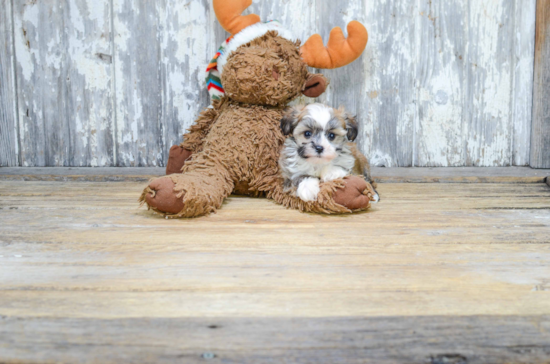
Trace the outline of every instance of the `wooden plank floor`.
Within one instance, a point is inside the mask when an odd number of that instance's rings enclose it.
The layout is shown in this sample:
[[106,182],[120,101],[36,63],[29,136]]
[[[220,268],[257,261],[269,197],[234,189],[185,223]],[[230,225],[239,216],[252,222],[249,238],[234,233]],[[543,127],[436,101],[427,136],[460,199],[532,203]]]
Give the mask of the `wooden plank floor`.
[[382,184],[378,187],[383,200],[370,211],[350,216],[322,216],[287,210],[267,200],[231,197],[217,214],[193,220],[167,220],[137,207],[136,199],[144,183],[126,182],[38,182],[0,181],[0,363],[24,362],[251,363],[550,363],[550,187],[544,183],[520,184]]
[[[372,167],[372,173],[376,182],[381,183],[508,183],[543,183],[550,174],[550,169],[534,169],[527,167],[488,167],[484,168],[474,167],[419,168],[396,167],[392,168]],[[99,182],[118,182],[122,181],[145,182],[154,177],[163,176],[165,172],[165,167],[126,167],[122,168],[102,167],[97,168],[81,167],[5,167],[0,169],[0,181],[59,181],[68,182],[72,181]]]

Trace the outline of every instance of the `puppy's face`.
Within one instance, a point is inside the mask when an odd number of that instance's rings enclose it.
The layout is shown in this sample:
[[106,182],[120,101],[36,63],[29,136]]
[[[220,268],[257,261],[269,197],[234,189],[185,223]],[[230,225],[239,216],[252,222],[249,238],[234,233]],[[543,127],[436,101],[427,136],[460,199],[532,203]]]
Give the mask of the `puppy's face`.
[[292,135],[298,147],[298,154],[303,158],[314,164],[325,164],[329,163],[336,158],[344,145],[348,141],[354,141],[357,135],[357,125],[354,117],[348,114],[342,109],[337,110],[321,104],[312,104],[307,106],[298,106],[293,108],[287,109],[281,123],[282,132],[286,135]]

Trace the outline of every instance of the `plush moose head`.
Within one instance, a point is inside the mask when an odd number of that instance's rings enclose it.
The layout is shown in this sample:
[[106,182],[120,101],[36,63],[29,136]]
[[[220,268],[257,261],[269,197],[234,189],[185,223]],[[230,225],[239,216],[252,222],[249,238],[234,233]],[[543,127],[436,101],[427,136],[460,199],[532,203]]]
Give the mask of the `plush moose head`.
[[325,90],[329,83],[323,75],[309,73],[307,67],[330,69],[342,67],[356,60],[365,49],[368,39],[367,29],[360,23],[354,20],[348,24],[348,36],[347,40],[339,27],[332,29],[327,47],[324,46],[321,36],[315,33],[302,47],[300,40],[295,39],[289,31],[285,29],[277,22],[261,23],[259,17],[254,14],[243,16],[242,12],[251,5],[252,0],[214,0],[214,9],[221,26],[232,35],[218,53],[217,66],[226,96],[236,101],[249,104],[283,106],[294,99],[301,93],[309,97],[319,97]]

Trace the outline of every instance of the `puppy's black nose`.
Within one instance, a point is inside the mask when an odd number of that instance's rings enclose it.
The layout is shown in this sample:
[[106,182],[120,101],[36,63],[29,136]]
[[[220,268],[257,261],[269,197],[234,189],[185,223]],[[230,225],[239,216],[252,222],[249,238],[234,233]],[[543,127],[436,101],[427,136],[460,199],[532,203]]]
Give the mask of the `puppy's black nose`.
[[324,150],[324,148],[322,146],[316,145],[314,147],[317,153],[319,153],[319,154],[323,152]]

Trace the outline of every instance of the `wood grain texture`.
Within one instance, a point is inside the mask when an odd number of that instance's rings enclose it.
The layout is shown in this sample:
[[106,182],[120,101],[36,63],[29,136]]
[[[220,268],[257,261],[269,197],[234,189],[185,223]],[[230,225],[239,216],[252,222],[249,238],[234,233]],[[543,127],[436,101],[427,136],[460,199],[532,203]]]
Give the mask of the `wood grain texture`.
[[117,0],[113,2],[114,42],[114,52],[116,87],[117,166],[163,166],[166,147],[163,142],[162,121],[162,96],[163,92],[160,65],[162,50],[159,32],[161,26],[159,16],[159,10],[157,4],[144,1],[136,1]]
[[[360,120],[363,129],[362,136],[362,150],[369,156],[372,165],[383,167],[413,166],[414,126],[417,111],[415,85],[415,74],[414,70],[416,58],[415,30],[416,6],[414,2],[401,0],[397,1],[381,1],[375,4],[366,3],[366,25],[369,32],[369,42],[365,55],[363,55],[365,80],[358,78],[352,82],[365,82],[365,87],[362,93],[362,102],[366,104],[368,112]],[[345,100],[345,88],[334,90],[335,94],[343,93],[339,100]]]
[[550,58],[550,0],[537,0],[537,7],[536,39],[535,56],[535,79],[533,109],[533,119],[531,143],[531,154],[530,165],[534,168],[550,168]]
[[465,65],[469,61],[465,58],[468,39],[465,19],[468,13],[468,3],[460,0],[439,1],[423,0],[420,4],[418,21],[419,37],[418,44],[420,48],[417,52],[419,58],[416,64],[416,69],[418,88],[418,123],[416,128],[415,153],[415,165],[422,166],[465,166],[463,124],[466,119],[464,104],[465,91],[468,85],[468,80],[465,73]]
[[515,20],[515,24],[512,35],[514,38],[513,77],[512,95],[513,109],[512,114],[513,136],[512,161],[514,166],[529,166],[531,147],[531,130],[533,111],[534,60],[536,12],[537,0],[515,0],[514,8]]
[[204,70],[217,48],[209,26],[210,10],[210,0],[184,2],[162,1],[153,4],[147,1],[114,0],[116,88],[118,146],[117,151],[117,166],[164,166],[167,159],[167,152],[171,145],[180,143],[182,134],[194,121],[199,112],[208,105],[209,98],[204,83]]
[[108,2],[99,2],[88,0],[68,0],[60,3],[48,2],[15,2],[15,47],[16,51],[20,121],[21,125],[21,153],[23,166],[109,166],[113,164],[113,102],[111,88],[110,6]]
[[501,1],[483,0],[477,0],[468,2],[469,6],[466,22],[469,36],[466,58],[467,62],[465,74],[468,80],[464,104],[468,114],[464,129],[466,141],[465,150],[465,164],[473,166],[505,166],[510,165],[512,158],[512,120],[511,116],[512,74],[512,64],[514,29],[513,25],[514,3],[510,0]]
[[322,216],[287,210],[267,200],[230,197],[217,214],[193,220],[167,220],[136,208],[135,198],[143,183],[0,182],[0,187],[0,360],[4,362],[121,362],[193,362],[214,356],[214,362],[382,362],[447,363],[451,358],[464,357],[468,363],[545,363],[549,357],[550,263],[548,232],[550,225],[550,189],[544,184],[380,184],[381,203],[368,212],[349,216]]
[[327,318],[160,318],[156,319],[140,318],[102,320],[94,319],[1,317],[0,342],[5,343],[5,347],[0,347],[0,359],[33,362],[50,359],[54,361],[117,363],[124,362],[185,363],[352,363],[420,363],[425,364],[458,363],[547,363],[550,351],[548,330],[550,326],[549,316],[516,317],[494,316],[450,317],[433,316],[415,317],[390,317],[368,318],[363,317]]
[[[526,167],[493,167],[489,168],[471,167],[423,168],[406,168],[402,167],[388,168],[373,167],[372,172],[374,180],[379,183],[512,183],[516,184],[535,183],[544,183],[550,173],[550,169],[533,169]],[[0,168],[0,181],[58,181],[67,182],[71,181],[90,182],[146,182],[155,177],[163,176],[166,170],[162,167],[88,168],[69,168],[61,167],[57,168],[23,167]]]
[[420,166],[487,166],[528,165],[532,98],[531,94],[533,65],[535,0],[526,1],[474,2],[452,1],[437,2],[423,1],[420,7],[420,42],[422,51],[418,53],[418,83],[419,119],[416,137],[417,149],[416,164]]
[[2,0],[0,3],[2,10],[0,13],[0,167],[11,166],[19,166],[18,125],[16,109],[16,86],[14,68],[12,7],[11,0]]

